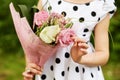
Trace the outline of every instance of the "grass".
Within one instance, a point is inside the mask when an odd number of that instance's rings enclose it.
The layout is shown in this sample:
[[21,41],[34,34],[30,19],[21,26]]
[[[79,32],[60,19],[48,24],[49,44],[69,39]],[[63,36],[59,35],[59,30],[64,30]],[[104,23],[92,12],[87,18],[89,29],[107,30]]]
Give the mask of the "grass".
[[[23,52],[19,52],[16,54],[17,53],[13,54],[5,54],[7,55],[3,54],[0,54],[0,80],[23,80],[22,73],[24,70],[25,64],[24,60],[25,62]],[[105,77],[105,80],[120,80],[120,75],[119,77],[120,73],[120,64],[117,64],[113,62],[109,62],[108,64],[102,67],[103,68],[103,72]]]
[[103,71],[105,78],[105,80],[120,80],[120,63],[117,63],[109,62],[109,64],[108,64],[103,67]]
[[5,55],[0,55],[0,80],[23,80],[22,75],[23,70],[24,72],[25,62],[24,64],[24,59],[23,55],[19,54],[9,54]]

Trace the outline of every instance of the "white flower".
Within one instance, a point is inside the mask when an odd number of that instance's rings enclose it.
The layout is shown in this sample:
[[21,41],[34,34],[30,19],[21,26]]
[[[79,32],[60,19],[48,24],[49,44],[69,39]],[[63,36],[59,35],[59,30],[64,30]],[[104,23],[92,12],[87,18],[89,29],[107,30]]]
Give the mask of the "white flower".
[[51,43],[56,41],[56,37],[59,32],[60,32],[60,28],[59,25],[54,25],[52,26],[48,26],[46,27],[40,32],[39,37],[46,43]]

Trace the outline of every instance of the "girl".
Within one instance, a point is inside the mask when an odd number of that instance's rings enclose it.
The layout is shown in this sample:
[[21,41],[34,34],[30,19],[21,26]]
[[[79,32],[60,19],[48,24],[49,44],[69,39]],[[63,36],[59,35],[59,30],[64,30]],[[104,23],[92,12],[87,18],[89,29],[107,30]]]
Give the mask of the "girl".
[[[58,49],[56,54],[51,57],[46,63],[43,68],[43,70],[38,66],[36,64],[28,62],[26,67],[27,69],[24,73],[23,71],[24,80],[31,80],[33,79],[33,75],[37,74],[35,78],[35,80],[104,80],[103,74],[100,66],[106,64],[109,58],[109,42],[108,35],[109,23],[110,19],[114,13],[116,9],[116,8],[114,5],[114,0],[40,0],[38,4],[38,8],[41,9],[41,7],[45,10],[51,9],[52,12],[57,12],[64,15],[66,18],[68,17],[72,18],[73,24],[74,22],[73,28],[75,31],[77,35],[77,37],[73,37],[74,43],[67,47]],[[90,41],[90,37],[93,30],[95,35],[94,40],[95,47],[94,49]]]

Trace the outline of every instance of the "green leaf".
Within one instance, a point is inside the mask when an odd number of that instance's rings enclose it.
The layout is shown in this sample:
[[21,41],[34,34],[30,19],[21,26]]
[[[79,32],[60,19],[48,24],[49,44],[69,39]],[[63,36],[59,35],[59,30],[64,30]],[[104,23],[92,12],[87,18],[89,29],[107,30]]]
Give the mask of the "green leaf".
[[18,5],[18,6],[20,10],[21,15],[22,17],[26,17],[31,27],[33,27],[33,23],[34,13],[38,11],[37,7],[33,6],[34,7],[29,8],[25,5]]
[[22,17],[28,16],[30,14],[28,13],[29,11],[27,7],[28,6],[22,5],[18,5],[19,9],[20,8],[22,15]]
[[18,6],[20,9],[21,15],[22,17],[26,17],[28,21],[32,28],[32,22],[33,24],[32,17],[32,13],[30,13],[30,11],[26,5],[18,5]]
[[71,23],[67,23],[65,26],[65,28],[71,28],[73,24],[72,21]]

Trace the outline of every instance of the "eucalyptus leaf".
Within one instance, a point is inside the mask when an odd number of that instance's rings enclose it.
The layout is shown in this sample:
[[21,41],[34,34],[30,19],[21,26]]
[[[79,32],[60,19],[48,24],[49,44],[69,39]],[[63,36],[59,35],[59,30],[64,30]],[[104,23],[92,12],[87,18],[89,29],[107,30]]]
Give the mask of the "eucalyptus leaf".
[[30,25],[32,26],[33,20],[32,22],[32,18],[31,18],[33,14],[31,12],[30,14],[30,9],[27,9],[29,8],[25,5],[18,5],[18,6],[20,9],[21,15],[22,17],[26,17]]
[[29,12],[28,14],[29,11],[27,7],[28,6],[22,5],[18,5],[19,9],[20,8],[22,15],[22,17],[28,16]]
[[34,6],[30,8],[29,8],[25,5],[18,5],[19,8],[21,13],[21,17],[26,17],[31,27],[33,27],[33,23],[34,13],[40,10],[36,9],[38,8]]

